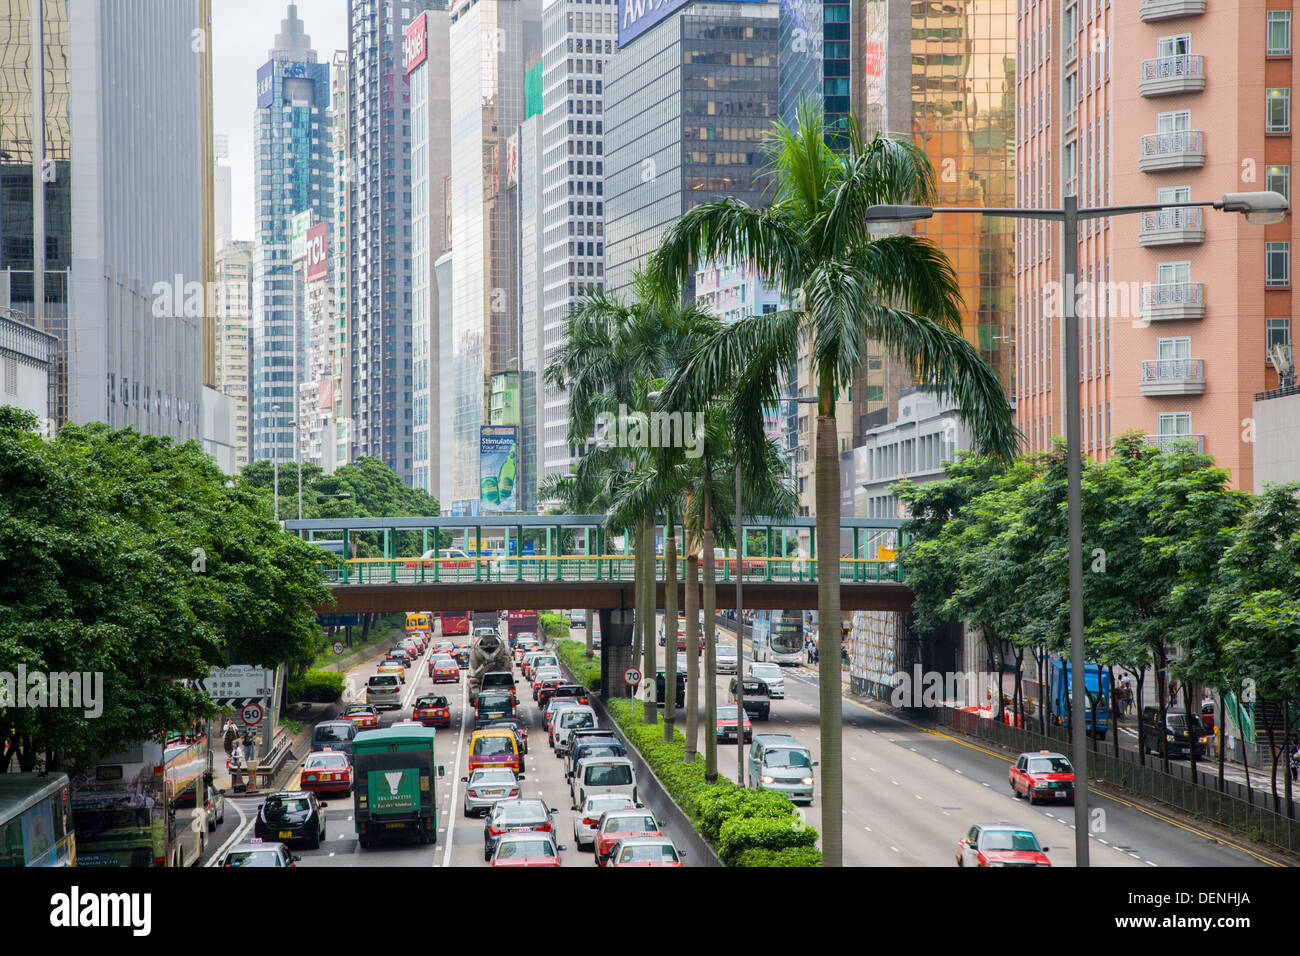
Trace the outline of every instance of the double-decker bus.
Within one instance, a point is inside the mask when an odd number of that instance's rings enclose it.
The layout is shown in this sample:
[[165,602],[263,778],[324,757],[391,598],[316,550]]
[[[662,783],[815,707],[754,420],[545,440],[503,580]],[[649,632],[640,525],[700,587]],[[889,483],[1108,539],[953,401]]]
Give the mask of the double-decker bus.
[[201,858],[206,838],[207,794],[210,754],[207,734],[198,730],[135,744],[118,753],[94,758],[89,767],[72,778],[72,799],[79,866],[119,867],[192,866]]
[[445,611],[440,613],[441,630],[442,636],[468,635],[470,631],[471,612],[467,611]]
[[73,866],[77,863],[69,780],[66,774],[0,773],[0,868]]
[[805,660],[803,621],[802,611],[755,611],[751,634],[751,651],[756,662],[772,662],[787,666],[798,665]]

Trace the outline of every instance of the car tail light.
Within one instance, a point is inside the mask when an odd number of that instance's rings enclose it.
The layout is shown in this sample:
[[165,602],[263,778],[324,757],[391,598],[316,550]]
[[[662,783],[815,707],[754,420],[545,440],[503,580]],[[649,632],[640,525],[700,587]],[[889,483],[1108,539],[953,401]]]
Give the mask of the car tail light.
[[505,832],[504,828],[499,828],[493,825],[489,825],[489,833],[492,835],[499,835]]
[[481,795],[479,791],[475,789],[471,789],[468,791],[468,795],[473,798],[479,798]]
[[510,791],[509,796],[512,797],[517,797],[521,794],[518,788],[515,788]]
[[542,825],[538,828],[539,832],[551,832],[552,827],[549,821]]
[[587,817],[584,817],[582,821],[584,826],[595,826],[598,822],[598,820]]

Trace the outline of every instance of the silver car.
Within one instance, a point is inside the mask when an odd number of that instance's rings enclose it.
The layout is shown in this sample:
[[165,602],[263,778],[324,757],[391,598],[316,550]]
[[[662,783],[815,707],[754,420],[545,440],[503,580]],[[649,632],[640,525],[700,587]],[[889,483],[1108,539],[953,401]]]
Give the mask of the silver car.
[[468,777],[463,777],[461,781],[467,783],[463,806],[464,817],[480,816],[487,813],[498,800],[521,797],[521,782],[525,777],[507,768],[481,768],[476,770]]
[[631,798],[620,794],[594,794],[588,798],[573,819],[573,828],[574,840],[578,850],[594,849],[596,832],[602,815],[607,811],[612,811],[638,808]]
[[718,644],[716,648],[716,672],[720,674],[736,674],[738,666],[738,655],[735,646]]
[[760,679],[767,684],[771,699],[783,699],[785,695],[783,671],[779,664],[768,662],[758,662],[749,664],[748,671],[749,675]]

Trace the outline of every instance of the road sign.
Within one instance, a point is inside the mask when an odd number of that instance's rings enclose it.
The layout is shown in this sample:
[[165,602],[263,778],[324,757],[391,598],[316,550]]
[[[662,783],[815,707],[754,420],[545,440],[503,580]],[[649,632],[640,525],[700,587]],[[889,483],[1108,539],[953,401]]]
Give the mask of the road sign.
[[357,614],[341,614],[337,615],[318,615],[317,620],[318,624],[323,627],[333,627],[356,626],[360,624],[360,616]]
[[274,671],[247,665],[233,665],[223,669],[213,669],[206,678],[197,679],[193,682],[195,689],[208,692],[218,707],[230,707],[239,709],[249,704],[269,700],[274,682]]
[[631,687],[636,687],[641,681],[641,672],[636,666],[627,668],[624,672],[623,677],[626,684]]
[[345,647],[344,643],[340,641],[333,642],[333,651],[335,655],[341,655],[344,653]]
[[256,726],[261,723],[263,716],[263,712],[261,704],[247,704],[241,711],[241,718],[244,724],[251,726]]

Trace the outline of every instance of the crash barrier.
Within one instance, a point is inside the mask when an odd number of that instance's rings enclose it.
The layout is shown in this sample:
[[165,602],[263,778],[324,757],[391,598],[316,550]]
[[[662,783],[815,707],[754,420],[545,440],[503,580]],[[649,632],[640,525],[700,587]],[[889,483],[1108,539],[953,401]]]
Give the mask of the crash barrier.
[[[1217,790],[1217,778],[1198,772],[1204,782],[1199,785],[1191,779],[1190,768],[1171,764],[1171,774],[1151,764],[1139,764],[1137,751],[1121,751],[1117,757],[1106,742],[1098,741],[1099,749],[1089,747],[1087,769],[1089,781],[1110,784],[1166,804],[1199,818],[1243,832],[1250,839],[1292,852],[1300,851],[1300,821],[1275,812],[1263,804],[1272,802],[1272,794],[1254,791],[1248,799],[1244,785],[1225,782],[1225,792]],[[935,724],[992,742],[1014,752],[1052,750],[1070,754],[1068,735],[1048,736],[958,709],[941,707],[912,709],[907,712]]]

